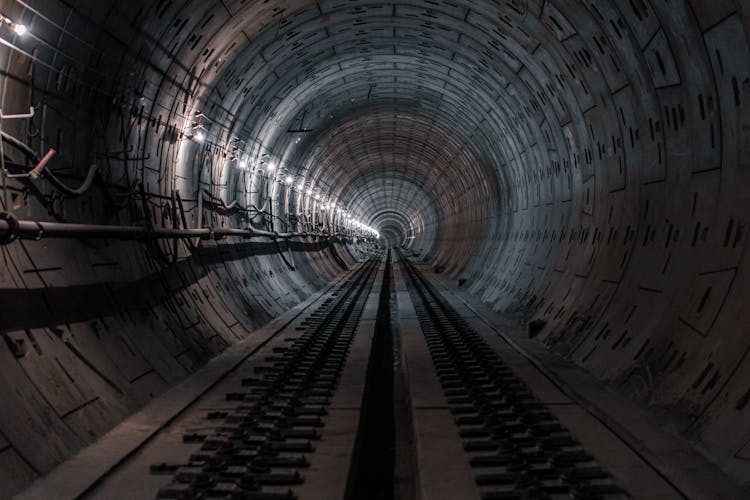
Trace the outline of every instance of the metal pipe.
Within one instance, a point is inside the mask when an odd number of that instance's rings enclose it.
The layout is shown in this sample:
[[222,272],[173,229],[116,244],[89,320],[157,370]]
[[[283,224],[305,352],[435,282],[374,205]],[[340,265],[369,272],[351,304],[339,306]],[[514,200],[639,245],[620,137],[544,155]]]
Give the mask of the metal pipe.
[[8,115],[4,114],[0,108],[0,120],[13,119],[21,119],[30,118],[34,116],[35,110],[33,106],[29,108],[29,113],[19,114],[10,114]]
[[327,238],[352,236],[347,234],[321,235],[294,232],[280,233],[249,228],[213,228],[207,227],[194,229],[156,228],[151,229],[146,226],[125,226],[65,223],[41,221],[18,220],[11,215],[0,213],[0,244],[12,242],[16,239],[37,240],[43,238],[108,238],[129,240],[134,239],[182,239],[189,238],[212,239],[216,240],[226,237],[241,237],[245,238],[264,237],[276,240],[280,239],[307,238],[311,236],[319,236]]

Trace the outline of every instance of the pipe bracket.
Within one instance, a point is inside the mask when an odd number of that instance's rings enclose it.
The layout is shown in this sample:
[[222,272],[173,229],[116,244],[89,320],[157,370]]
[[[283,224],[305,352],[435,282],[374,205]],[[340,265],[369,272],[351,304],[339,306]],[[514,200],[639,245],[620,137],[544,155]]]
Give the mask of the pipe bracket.
[[35,239],[37,241],[41,240],[44,234],[44,228],[41,223],[37,221],[36,223],[38,231],[36,236]]

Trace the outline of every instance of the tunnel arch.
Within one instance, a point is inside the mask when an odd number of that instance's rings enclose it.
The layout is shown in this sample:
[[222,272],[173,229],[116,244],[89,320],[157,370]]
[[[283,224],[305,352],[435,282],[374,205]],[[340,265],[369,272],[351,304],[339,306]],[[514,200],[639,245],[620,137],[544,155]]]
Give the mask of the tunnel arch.
[[[49,183],[10,179],[2,208],[32,219],[177,228],[183,226],[254,227],[271,231],[355,231],[354,218],[381,231],[381,245],[398,246],[509,318],[518,327],[538,318],[546,325],[536,339],[661,416],[735,476],[745,472],[750,424],[746,414],[749,340],[743,335],[748,267],[746,249],[750,57],[748,8],[741,2],[639,0],[632,2],[553,0],[396,2],[182,1],[80,2],[2,0],[3,13],[29,26],[26,38],[0,28],[4,113],[38,109],[29,121],[3,121],[1,128],[41,154],[53,146],[59,152],[50,168],[73,181],[83,181],[91,163],[99,165],[95,186],[83,196],[65,196]],[[38,470],[47,470],[144,402],[323,285],[342,270],[330,247],[352,264],[373,250],[372,244],[315,241],[282,249],[232,239],[203,245],[40,240],[2,248],[7,268],[0,278],[4,292],[23,290],[30,303],[42,304],[34,322],[26,309],[5,318],[2,331],[25,340],[35,327],[52,333],[48,349],[65,352],[73,337],[92,359],[109,349],[119,361],[123,347],[97,345],[100,332],[131,332],[127,341],[147,349],[157,331],[159,355],[138,357],[106,373],[118,390],[99,380],[69,385],[83,394],[104,393],[87,423],[37,422],[60,442],[53,452],[26,450]],[[160,364],[167,367],[146,377],[155,389],[128,382],[137,370]],[[22,151],[6,146],[5,159],[18,171],[30,167]],[[30,381],[25,386],[40,409],[47,404]],[[140,299],[118,294],[123,282]],[[80,359],[64,358],[84,374]],[[745,441],[724,435],[728,426]],[[283,252],[295,256],[292,271]],[[57,413],[73,405],[61,400]]]

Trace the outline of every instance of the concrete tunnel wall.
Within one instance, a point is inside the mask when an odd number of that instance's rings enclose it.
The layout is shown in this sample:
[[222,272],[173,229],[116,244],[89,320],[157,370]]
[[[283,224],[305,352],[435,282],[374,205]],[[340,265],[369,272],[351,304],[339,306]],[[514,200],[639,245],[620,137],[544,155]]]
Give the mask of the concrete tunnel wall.
[[[332,200],[354,218],[379,229],[388,245],[400,245],[519,323],[542,318],[547,324],[536,338],[653,413],[737,478],[748,478],[750,374],[746,318],[748,179],[750,148],[749,6],[740,0],[522,1],[409,1],[383,4],[360,1],[127,1],[2,0],[0,11],[30,30],[18,37],[7,23],[1,26],[2,113],[37,112],[31,120],[4,120],[2,128],[42,156],[52,146],[58,151],[49,168],[75,188],[96,163],[94,185],[83,196],[65,196],[47,181],[8,179],[7,204],[22,219],[182,227],[179,192],[188,226],[243,227],[249,222],[281,231],[302,227],[336,228],[349,224],[343,215],[324,206]],[[45,472],[249,332],[318,289],[373,248],[367,245],[257,243],[232,238],[194,248],[189,244],[40,239],[3,245],[0,365],[0,475],[13,491]],[[7,168],[16,173],[32,167],[19,148],[3,143]],[[258,216],[254,208],[274,213],[276,218]]]

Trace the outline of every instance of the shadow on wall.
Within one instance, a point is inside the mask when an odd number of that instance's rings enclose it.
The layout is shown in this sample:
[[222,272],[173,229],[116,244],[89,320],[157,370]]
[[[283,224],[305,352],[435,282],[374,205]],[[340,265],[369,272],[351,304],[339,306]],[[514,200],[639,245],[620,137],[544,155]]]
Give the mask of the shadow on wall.
[[[271,256],[278,255],[280,248],[274,243],[256,243],[252,242],[199,248],[188,258],[181,260],[174,265],[133,281],[98,282],[82,285],[18,289],[0,289],[0,301],[6,308],[0,320],[0,331],[41,327],[84,321],[125,311],[149,309],[153,304],[160,304],[207,277],[215,266],[241,259],[262,255]],[[294,253],[317,252],[329,247],[333,256],[333,246],[323,242],[315,244],[290,243],[289,246]],[[260,315],[259,324],[263,324],[272,318],[266,310],[256,312]],[[336,252],[335,261],[344,271],[347,267],[343,259]],[[248,311],[254,309],[251,303],[244,303]],[[255,279],[262,279],[260,274],[256,274]],[[168,286],[173,282],[177,287]]]
[[[0,301],[5,309],[0,321],[4,342],[0,343],[0,395],[4,409],[0,424],[0,470],[6,495],[20,490],[35,477],[46,472],[192,372],[232,344],[245,338],[248,333],[305,297],[364,253],[358,248],[340,249],[336,263],[324,250],[334,243],[289,243],[298,271],[293,273],[279,257],[276,244],[251,242],[203,247],[177,263],[132,281],[98,281],[79,285],[0,289]],[[241,264],[252,257],[252,272],[225,274],[227,265]]]

